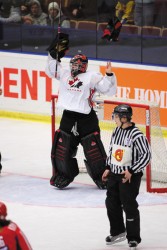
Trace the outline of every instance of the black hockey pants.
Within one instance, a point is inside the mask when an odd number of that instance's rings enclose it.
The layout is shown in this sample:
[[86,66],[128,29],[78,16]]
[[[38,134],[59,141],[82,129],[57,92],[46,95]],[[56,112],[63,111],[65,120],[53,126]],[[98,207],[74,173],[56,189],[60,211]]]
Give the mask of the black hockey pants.
[[[93,108],[89,114],[83,114],[71,111],[65,110],[63,113],[63,114],[60,125],[60,129],[69,134],[72,136],[71,145],[72,149],[78,148],[77,147],[81,141],[81,137],[82,138],[85,136],[97,131],[98,132],[100,131],[98,118]],[[78,135],[74,135],[74,134],[72,131],[75,125],[78,133]]]
[[[127,238],[128,242],[132,240],[136,240],[139,244],[141,242],[140,233],[140,216],[138,208],[138,204],[136,200],[139,190],[141,181],[142,173],[134,174],[133,174],[131,178],[131,182],[122,183],[122,180],[123,176],[118,174],[111,173],[108,180],[107,189],[106,205],[108,218],[109,218],[110,226],[110,235],[115,236],[126,231],[127,233]],[[125,212],[125,216],[126,222],[124,225],[123,212],[124,211]]]

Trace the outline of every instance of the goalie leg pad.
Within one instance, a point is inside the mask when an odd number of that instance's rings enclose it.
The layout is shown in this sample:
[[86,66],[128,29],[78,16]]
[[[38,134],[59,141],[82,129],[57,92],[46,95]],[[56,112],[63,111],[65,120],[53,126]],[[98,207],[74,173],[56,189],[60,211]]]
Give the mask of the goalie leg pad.
[[106,188],[106,182],[105,184],[102,180],[102,174],[103,174],[105,170],[106,156],[107,158],[106,153],[104,147],[100,138],[100,136],[99,132],[95,132],[82,138],[81,141],[84,151],[85,156],[86,158],[85,162],[86,168],[88,173],[95,183],[100,189],[102,189]]
[[59,188],[63,188],[69,185],[79,173],[79,170],[76,158],[71,158],[76,155],[76,149],[78,148],[71,147],[72,143],[72,136],[61,130],[57,130],[55,133],[54,139],[51,152],[51,158],[53,170],[53,175],[50,181],[50,184],[55,186]]

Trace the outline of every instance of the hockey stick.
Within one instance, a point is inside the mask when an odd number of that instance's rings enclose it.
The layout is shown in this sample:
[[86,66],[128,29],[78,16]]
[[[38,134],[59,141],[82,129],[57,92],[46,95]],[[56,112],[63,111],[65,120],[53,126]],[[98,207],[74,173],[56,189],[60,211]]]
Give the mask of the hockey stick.
[[57,73],[58,63],[58,59],[59,45],[59,40],[61,28],[61,12],[62,14],[61,8],[62,10],[61,4],[61,0],[60,0],[59,11],[59,20],[57,34],[58,42],[57,47],[57,51],[56,64],[55,73],[55,77],[57,77]]
[[[57,49],[56,62],[55,75],[55,79],[57,76],[58,60],[59,43],[60,32],[61,22],[61,0],[60,0],[59,11],[59,20],[58,24],[57,37],[58,44],[57,45]],[[52,164],[52,176],[50,180],[50,184],[53,185],[54,181],[55,181],[56,171],[53,165],[53,162]],[[52,100],[54,109],[53,110],[54,114],[55,112],[55,99],[54,102],[52,98]],[[53,145],[54,137],[53,135],[52,141],[52,145]],[[55,127],[54,129],[54,134],[55,132]]]

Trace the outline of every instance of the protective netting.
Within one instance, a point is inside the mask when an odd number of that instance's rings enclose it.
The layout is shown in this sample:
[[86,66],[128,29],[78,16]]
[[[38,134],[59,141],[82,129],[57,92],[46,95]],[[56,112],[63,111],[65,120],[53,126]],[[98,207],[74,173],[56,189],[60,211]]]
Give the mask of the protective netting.
[[152,152],[151,171],[151,180],[153,180],[152,187],[154,184],[154,187],[159,187],[159,184],[164,184],[167,188],[167,150],[165,142],[165,128],[163,129],[161,128],[159,111],[159,107],[151,107],[151,144]]
[[[114,98],[110,99],[107,97],[100,97],[96,99],[95,109],[99,119],[99,123],[101,130],[101,137],[107,154],[108,152],[111,138],[111,134],[115,125],[111,118],[114,107],[122,103],[128,103],[132,105],[133,111],[133,117],[132,121],[139,127],[146,136],[148,136],[148,131],[150,131],[150,141],[151,145],[152,155],[151,165],[149,173],[149,178],[144,172],[144,178],[146,177],[148,183],[149,180],[149,186],[154,189],[155,188],[159,193],[158,189],[167,188],[167,147],[165,142],[165,138],[167,134],[167,129],[161,127],[160,120],[160,109],[158,105],[154,103],[148,102],[138,101],[131,99],[122,99]],[[80,172],[87,172],[84,164],[84,154],[81,146],[79,146],[77,154],[77,158],[80,170]],[[56,126],[55,130],[59,127],[59,123],[62,115],[62,110],[55,109],[55,115],[54,119]],[[150,111],[150,124],[148,124],[147,114],[148,110],[143,106],[148,106]]]

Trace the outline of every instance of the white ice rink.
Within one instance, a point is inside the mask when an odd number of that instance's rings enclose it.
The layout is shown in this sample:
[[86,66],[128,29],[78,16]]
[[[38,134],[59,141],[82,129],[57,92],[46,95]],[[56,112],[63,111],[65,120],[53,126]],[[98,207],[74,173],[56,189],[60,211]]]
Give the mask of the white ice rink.
[[[34,250],[119,250],[128,249],[127,241],[111,246],[105,246],[105,238],[109,233],[109,225],[106,213],[105,204],[105,196],[106,190],[98,190],[87,174],[80,174],[70,186],[63,190],[58,190],[49,185],[49,179],[51,175],[51,164],[50,159],[51,139],[50,124],[9,119],[0,118],[0,150],[2,154],[2,161],[3,169],[0,178],[0,200],[6,203],[8,207],[8,218],[16,222],[26,234]],[[167,194],[151,194],[146,192],[146,186],[143,180],[138,200],[140,205],[141,219],[141,232],[142,242],[138,247],[139,250],[167,250]]]

